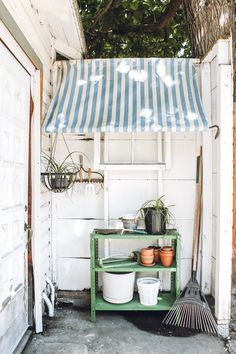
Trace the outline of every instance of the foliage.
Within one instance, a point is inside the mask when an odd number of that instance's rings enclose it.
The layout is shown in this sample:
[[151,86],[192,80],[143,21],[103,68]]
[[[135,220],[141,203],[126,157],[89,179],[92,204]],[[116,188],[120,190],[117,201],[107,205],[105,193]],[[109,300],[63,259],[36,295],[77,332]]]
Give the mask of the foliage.
[[42,157],[42,165],[45,171],[41,173],[41,178],[42,182],[47,189],[56,193],[61,192],[68,191],[74,185],[76,181],[79,168],[77,164],[73,162],[73,159],[71,155],[76,152],[73,152],[68,154],[62,162],[57,161],[54,156],[44,153]]
[[67,160],[71,159],[71,155],[75,152],[71,152],[73,153],[68,154],[62,162],[58,162],[55,158],[55,157],[45,154],[42,156],[43,164],[45,168],[46,172],[58,174],[75,173],[77,173],[79,169],[78,165],[72,161],[70,162]]
[[[85,34],[88,51],[88,58],[134,57],[187,57],[191,55],[189,42],[186,30],[182,8],[179,8],[173,19],[169,21],[165,27],[158,30],[154,28],[152,32],[150,26],[157,25],[157,27],[170,0],[163,0],[159,1],[153,0],[112,0],[92,0],[88,1],[84,0],[80,0],[79,3]],[[112,3],[108,11],[106,8]]]
[[147,214],[147,209],[151,208],[155,208],[159,213],[163,215],[164,219],[166,224],[170,224],[171,220],[174,218],[172,213],[170,212],[169,208],[175,205],[170,205],[166,206],[164,200],[163,201],[164,196],[159,197],[161,198],[145,201],[147,202],[143,203],[139,211],[143,220],[145,217],[146,212]]

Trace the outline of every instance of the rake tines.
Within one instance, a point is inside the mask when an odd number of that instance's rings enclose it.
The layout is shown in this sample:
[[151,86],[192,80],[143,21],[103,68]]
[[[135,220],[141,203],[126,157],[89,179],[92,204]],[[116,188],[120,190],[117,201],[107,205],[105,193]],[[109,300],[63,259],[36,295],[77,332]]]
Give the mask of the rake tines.
[[201,299],[197,300],[193,298],[182,297],[180,296],[175,302],[163,321],[164,324],[175,326],[189,328],[200,331],[210,333],[217,334],[217,328],[215,320],[203,294],[201,294]]

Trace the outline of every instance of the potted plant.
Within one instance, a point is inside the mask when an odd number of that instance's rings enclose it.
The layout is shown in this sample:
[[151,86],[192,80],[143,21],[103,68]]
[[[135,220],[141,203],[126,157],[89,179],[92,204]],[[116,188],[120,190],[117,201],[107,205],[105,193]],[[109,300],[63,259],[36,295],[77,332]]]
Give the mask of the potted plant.
[[73,153],[68,154],[62,162],[58,162],[55,157],[44,154],[42,157],[43,164],[45,171],[41,173],[42,181],[46,187],[50,190],[54,192],[62,192],[69,189],[73,186],[76,181],[79,168],[77,164],[73,162],[71,155],[75,152],[71,152]]
[[165,196],[161,196],[160,198],[152,200],[146,201],[141,207],[140,211],[145,223],[145,227],[148,234],[164,234],[166,231],[166,225],[171,223],[170,222],[170,221],[173,217],[172,213],[168,210],[170,206],[166,206],[163,199],[164,197]]

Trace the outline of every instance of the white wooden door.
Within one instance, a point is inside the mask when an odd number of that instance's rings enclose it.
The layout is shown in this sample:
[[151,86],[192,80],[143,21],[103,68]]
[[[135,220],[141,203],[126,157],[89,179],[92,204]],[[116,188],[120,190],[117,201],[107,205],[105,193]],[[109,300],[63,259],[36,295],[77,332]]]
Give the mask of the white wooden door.
[[28,326],[27,279],[27,236],[24,230],[24,224],[27,219],[27,213],[25,209],[27,205],[28,177],[28,141],[29,119],[30,97],[30,76],[1,41],[0,43],[0,196],[0,307],[0,353],[8,354],[12,352],[22,337]]

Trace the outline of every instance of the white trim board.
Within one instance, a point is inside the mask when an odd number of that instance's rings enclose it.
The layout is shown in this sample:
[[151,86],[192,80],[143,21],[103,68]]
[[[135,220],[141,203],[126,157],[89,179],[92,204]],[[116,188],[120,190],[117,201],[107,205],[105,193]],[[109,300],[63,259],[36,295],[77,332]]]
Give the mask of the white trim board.
[[[232,221],[233,199],[233,101],[231,80],[232,76],[232,69],[231,65],[220,65],[219,70],[219,75],[218,80],[220,81],[218,97],[219,108],[219,122],[221,130],[219,144],[218,156],[219,164],[219,174],[217,188],[218,189],[217,232],[216,267],[216,283],[215,306],[215,312],[220,326],[219,330],[224,334],[225,329],[222,325],[226,320],[229,323],[231,311],[231,278],[232,266],[231,262],[232,254]],[[224,118],[226,117],[230,118],[227,120]]]
[[31,134],[33,138],[32,141],[32,218],[33,240],[32,247],[33,245],[33,252],[34,278],[35,302],[35,328],[37,334],[43,331],[42,314],[42,302],[41,279],[41,266],[40,243],[40,198],[41,200],[40,192],[41,194],[40,185],[40,158],[41,124],[40,84],[40,70],[37,70],[33,79],[34,94],[33,98],[34,102],[34,108],[32,130]]
[[[220,135],[216,141],[210,133],[205,136],[203,142],[207,148],[207,157],[205,154],[204,168],[207,175],[203,187],[207,191],[203,195],[204,204],[203,227],[203,289],[205,284],[209,282],[210,272],[208,261],[210,257],[210,252],[208,248],[213,249],[213,241],[209,238],[209,234],[215,237],[214,244],[216,243],[215,272],[215,279],[213,279],[215,284],[215,314],[218,326],[218,332],[222,337],[227,337],[229,333],[229,324],[231,312],[231,290],[232,226],[233,194],[233,94],[232,71],[230,52],[231,40],[219,40],[204,59],[203,64],[202,74],[205,78],[205,85],[203,93],[203,99],[208,110],[208,114],[220,128]],[[214,160],[212,160],[213,154],[215,158],[214,174],[217,182],[214,186],[212,178],[209,168],[213,169]],[[211,221],[215,211],[216,229],[214,233],[213,225]],[[209,204],[213,197],[213,193],[217,196],[216,201],[217,207],[213,206],[213,201]],[[211,82],[209,82],[209,65],[217,72],[211,72]],[[217,95],[214,102],[212,94]],[[212,78],[214,78],[214,87],[210,87],[213,82]],[[212,184],[212,190],[209,189]],[[213,213],[213,207],[216,209]]]
[[0,39],[8,48],[13,54],[30,75],[34,75],[35,71],[35,67],[18,44],[4,25],[2,21],[0,19]]

